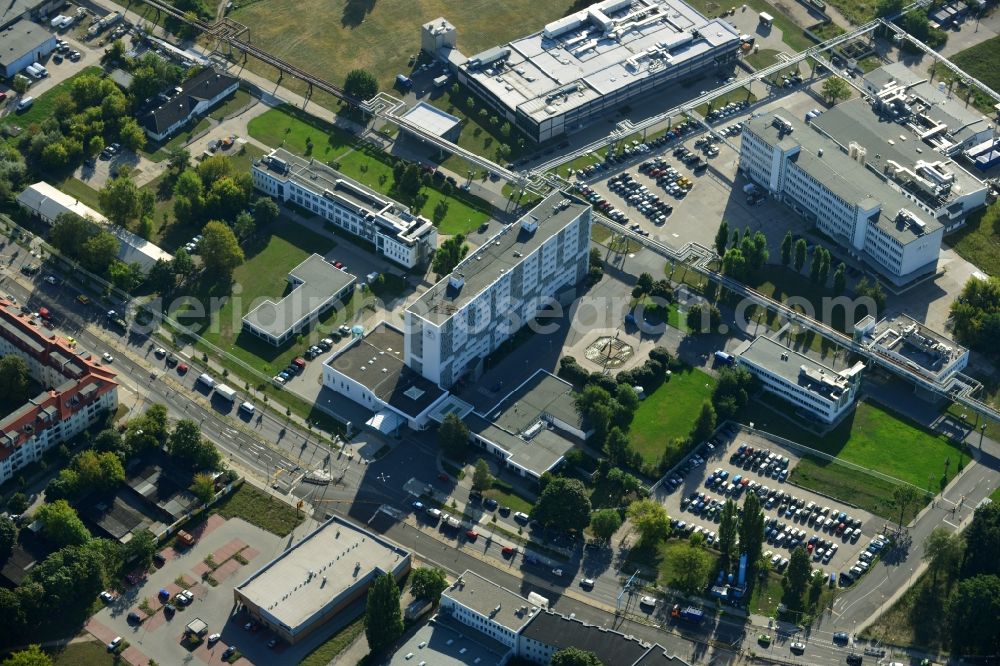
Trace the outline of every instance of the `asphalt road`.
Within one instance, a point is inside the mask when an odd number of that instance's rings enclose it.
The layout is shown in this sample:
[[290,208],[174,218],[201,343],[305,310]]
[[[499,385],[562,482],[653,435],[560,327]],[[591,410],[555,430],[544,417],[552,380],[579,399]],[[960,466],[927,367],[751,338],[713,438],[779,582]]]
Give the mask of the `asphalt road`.
[[[32,259],[24,250],[0,278],[0,289],[35,309],[44,304],[56,313],[61,331],[76,338],[80,347],[98,355],[108,352],[116,357],[112,365],[122,383],[134,393],[130,407],[138,411],[155,401],[165,404],[172,418],[190,418],[200,423],[204,435],[217,444],[227,459],[258,474],[280,489],[311,501],[318,518],[333,511],[367,524],[381,504],[407,509],[412,498],[402,487],[411,477],[431,482],[437,477],[434,444],[418,436],[396,441],[393,451],[370,464],[330,450],[313,437],[289,426],[283,416],[266,411],[246,420],[237,419],[234,406],[210,402],[194,385],[200,369],[188,358],[191,369],[182,377],[155,357],[150,339],[123,335],[102,327],[103,309],[78,304],[71,287],[46,285],[39,274],[33,282],[16,272],[22,263]],[[891,593],[905,585],[918,571],[923,539],[937,525],[956,525],[969,517],[973,506],[995,486],[998,446],[987,440],[982,457],[986,465],[971,465],[912,531],[910,549],[880,562],[858,585],[842,593],[830,614],[821,619],[808,635],[794,638],[807,643],[806,655],[796,659],[787,648],[790,638],[778,636],[777,630],[747,625],[738,617],[698,629],[669,627],[661,609],[649,616],[643,615],[633,596],[620,599],[626,616],[639,621],[622,618],[563,594],[567,586],[575,586],[581,576],[597,579],[591,596],[605,606],[614,606],[621,590],[613,554],[579,550],[565,566],[567,576],[554,582],[548,571],[535,572],[518,557],[506,563],[495,551],[483,559],[424,528],[390,519],[384,529],[386,534],[425,559],[456,573],[470,569],[523,595],[535,590],[551,599],[553,608],[597,625],[606,626],[664,645],[669,651],[697,663],[730,663],[739,653],[717,647],[723,645],[799,663],[822,664],[842,663],[846,652],[832,643],[833,631],[853,631],[874,614]],[[324,487],[300,482],[309,469],[326,469],[336,481]],[[438,488],[464,503],[469,494],[452,480]],[[760,632],[772,633],[776,640],[766,649],[756,643]]]

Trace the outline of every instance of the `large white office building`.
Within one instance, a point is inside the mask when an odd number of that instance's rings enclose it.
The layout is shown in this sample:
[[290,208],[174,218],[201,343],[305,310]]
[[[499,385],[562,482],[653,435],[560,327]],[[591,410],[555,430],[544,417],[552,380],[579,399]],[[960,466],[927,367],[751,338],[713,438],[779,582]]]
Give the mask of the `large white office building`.
[[723,19],[709,19],[681,0],[604,0],[550,23],[538,32],[469,57],[457,50],[457,29],[442,17],[422,26],[422,49],[441,61],[492,108],[534,140],[543,141],[579,129],[590,121],[665,86],[699,78],[708,72],[731,71],[736,64],[740,33]]
[[756,376],[764,390],[775,395],[794,406],[803,416],[828,424],[834,423],[854,405],[857,396],[863,364],[859,363],[845,370],[837,371],[770,338],[762,336],[752,341],[745,342],[734,353],[737,364],[745,368]]
[[372,243],[377,253],[407,268],[412,268],[429,261],[437,245],[437,231],[431,222],[422,216],[412,214],[406,206],[380,194],[321,163],[300,158],[281,148],[254,162],[252,169],[253,184],[258,190],[283,202],[292,203],[319,215],[342,230]]
[[514,224],[508,226],[469,255],[451,272],[405,310],[406,336],[405,361],[407,366],[441,387],[449,388],[462,376],[478,376],[483,359],[535,317],[537,312],[555,299],[572,294],[572,288],[587,274],[592,211],[590,204],[570,195],[556,191]]
[[901,286],[936,273],[944,226],[916,200],[908,197],[896,186],[866,166],[871,152],[855,144],[842,145],[812,127],[794,124],[779,112],[772,112],[750,120],[745,127],[741,140],[740,169],[747,177],[816,225],[817,229],[833,239],[851,256],[866,264],[892,284]]

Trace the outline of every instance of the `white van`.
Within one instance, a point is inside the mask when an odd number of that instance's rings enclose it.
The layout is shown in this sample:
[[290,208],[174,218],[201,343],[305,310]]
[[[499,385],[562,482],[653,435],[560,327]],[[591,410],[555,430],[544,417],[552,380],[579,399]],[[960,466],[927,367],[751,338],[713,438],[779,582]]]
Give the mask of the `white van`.
[[36,80],[40,80],[43,76],[38,68],[34,63],[25,68],[25,72],[32,78]]
[[197,382],[204,385],[210,389],[214,388],[216,382],[210,375],[203,373],[198,378]]
[[245,401],[239,405],[239,411],[251,415],[255,412],[255,406],[249,402]]
[[24,111],[28,109],[32,106],[34,102],[34,98],[30,96],[26,96],[19,100],[16,106],[16,111],[20,112]]

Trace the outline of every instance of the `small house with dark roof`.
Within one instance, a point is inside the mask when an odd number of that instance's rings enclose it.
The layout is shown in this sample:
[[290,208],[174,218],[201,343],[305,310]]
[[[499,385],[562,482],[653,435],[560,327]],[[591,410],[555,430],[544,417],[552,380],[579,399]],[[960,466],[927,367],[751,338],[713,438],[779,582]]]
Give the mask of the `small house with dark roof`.
[[168,138],[192,119],[203,115],[220,102],[238,89],[240,79],[208,68],[188,79],[178,86],[161,93],[151,102],[151,106],[140,117],[140,123],[149,138],[159,142]]

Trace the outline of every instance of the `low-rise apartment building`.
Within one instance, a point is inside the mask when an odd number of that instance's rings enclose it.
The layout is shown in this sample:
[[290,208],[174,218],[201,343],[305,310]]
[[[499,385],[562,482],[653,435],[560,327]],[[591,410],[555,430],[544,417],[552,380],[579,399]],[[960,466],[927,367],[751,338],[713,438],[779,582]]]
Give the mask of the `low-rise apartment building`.
[[118,395],[114,372],[98,363],[88,354],[77,354],[67,341],[45,330],[38,320],[20,312],[15,304],[5,299],[0,299],[0,356],[17,355],[25,360],[31,377],[43,387],[43,391],[0,420],[0,483],[6,482],[22,467],[41,458],[45,451],[77,435],[103,415],[118,408]]
[[589,204],[571,195],[557,192],[549,196],[514,224],[507,226],[469,255],[447,276],[432,287],[406,309],[406,364],[434,383],[449,389],[460,377],[478,375],[483,360],[536,316],[537,312],[560,297],[572,296],[574,286],[587,274],[592,211]]
[[408,269],[429,262],[437,246],[437,230],[431,222],[422,216],[412,214],[407,207],[347,177],[330,167],[315,161],[302,159],[282,149],[277,149],[253,163],[252,174],[254,186],[262,192],[282,202],[296,205],[317,214],[344,231],[371,243],[377,253]]

